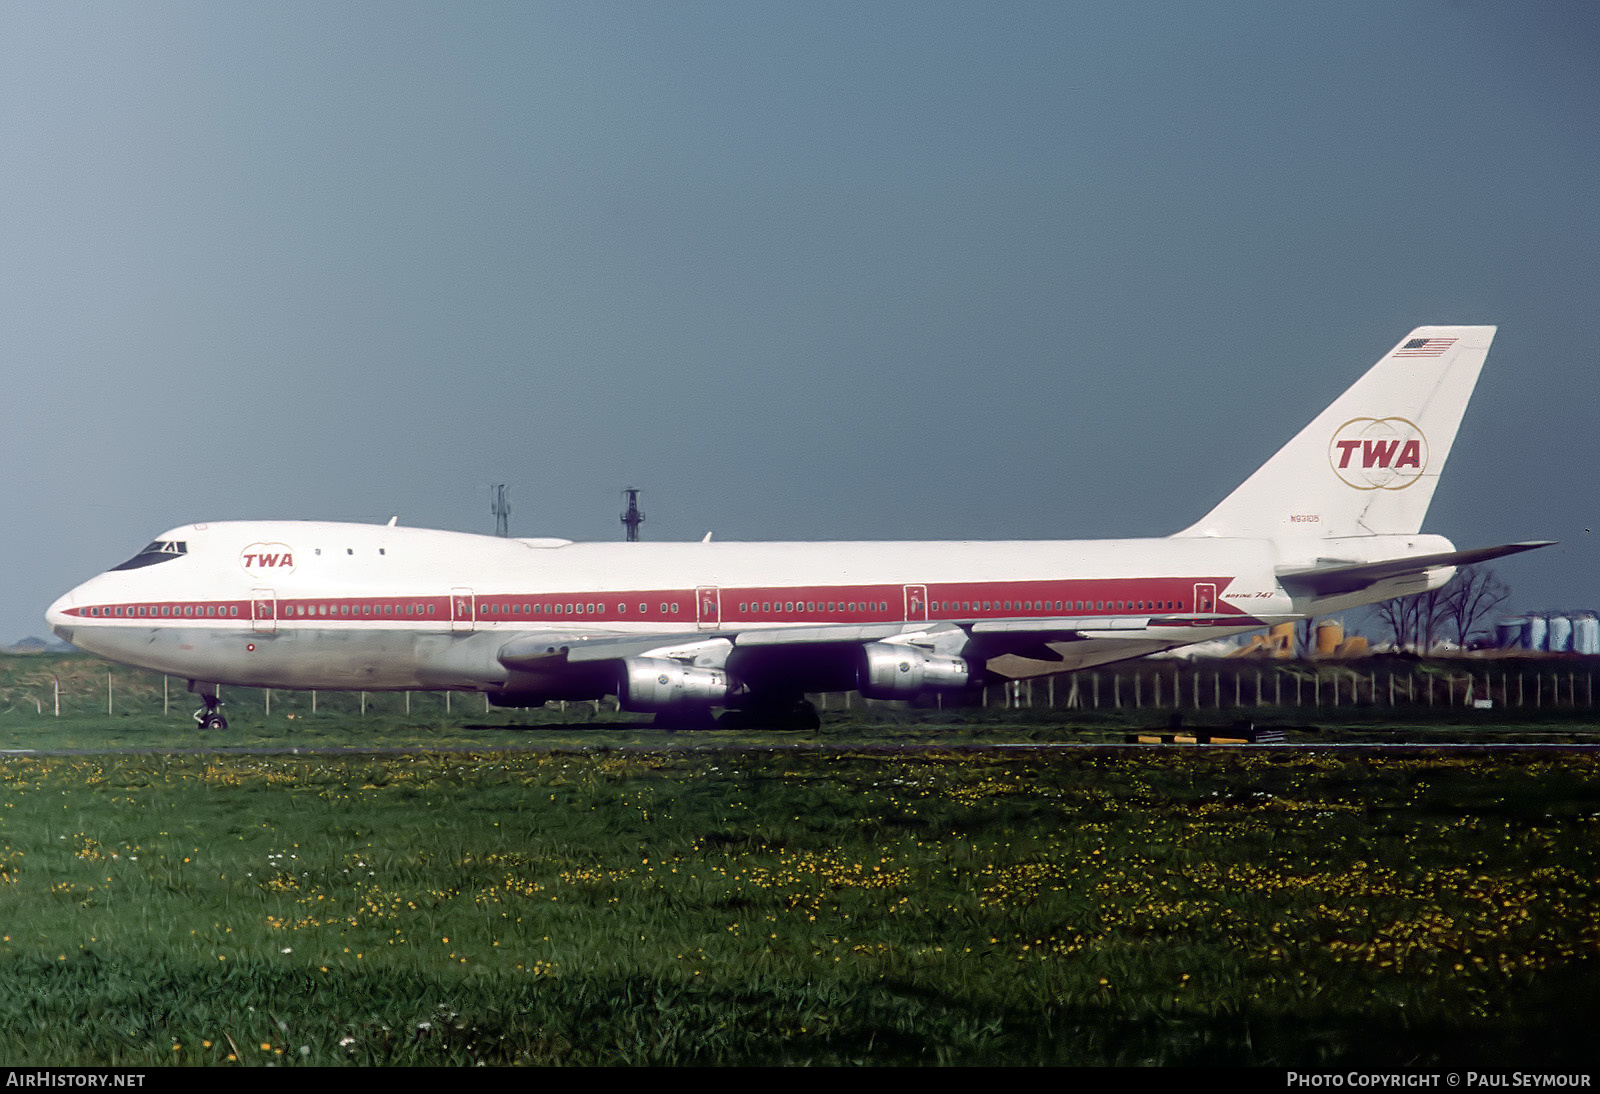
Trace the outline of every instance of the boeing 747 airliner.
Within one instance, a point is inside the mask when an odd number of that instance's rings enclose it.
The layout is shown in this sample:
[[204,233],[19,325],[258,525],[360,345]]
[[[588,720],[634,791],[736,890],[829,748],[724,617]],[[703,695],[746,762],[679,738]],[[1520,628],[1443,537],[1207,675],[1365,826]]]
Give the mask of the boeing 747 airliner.
[[1496,329],[1485,326],[1418,327],[1203,519],[1167,538],[1097,541],[580,544],[558,539],[512,539],[405,527],[313,522],[200,523],[168,530],[127,561],[71,590],[48,609],[51,629],[72,644],[115,661],[186,678],[205,704],[196,717],[206,729],[225,729],[217,685],[304,689],[452,689],[484,692],[496,704],[514,706],[614,695],[623,709],[656,713],[663,725],[709,725],[715,707],[732,723],[802,728],[818,724],[805,693],[855,689],[870,697],[907,699],[1112,662],[1439,587],[1460,566],[1544,545],[1523,543],[1464,550],[1419,530]]

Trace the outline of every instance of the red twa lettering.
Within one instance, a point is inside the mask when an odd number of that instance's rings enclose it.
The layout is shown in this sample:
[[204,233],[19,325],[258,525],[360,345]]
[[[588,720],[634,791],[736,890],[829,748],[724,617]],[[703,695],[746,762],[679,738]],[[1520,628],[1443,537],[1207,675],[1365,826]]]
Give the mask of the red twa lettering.
[[286,553],[281,555],[274,553],[257,554],[253,553],[246,553],[243,557],[245,567],[289,567],[294,565],[292,555]]
[[1399,439],[1374,441],[1347,440],[1337,441],[1336,445],[1340,450],[1340,458],[1337,466],[1342,469],[1349,467],[1353,455],[1357,449],[1361,450],[1361,467],[1366,468],[1382,468],[1421,467],[1421,442],[1414,438],[1404,442],[1403,447]]
[[1378,489],[1399,490],[1416,481],[1427,465],[1427,438],[1415,424],[1405,418],[1354,418],[1338,428],[1329,442],[1328,457],[1332,470],[1345,484],[1360,490]]
[[1370,468],[1376,466],[1387,469],[1399,445],[1399,440],[1379,441],[1368,440],[1363,442],[1363,468]]

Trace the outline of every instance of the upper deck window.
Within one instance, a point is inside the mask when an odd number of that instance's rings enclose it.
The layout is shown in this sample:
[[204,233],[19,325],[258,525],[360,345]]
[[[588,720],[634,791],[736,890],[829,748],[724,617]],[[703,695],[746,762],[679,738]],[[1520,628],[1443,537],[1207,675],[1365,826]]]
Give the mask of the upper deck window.
[[114,571],[129,570],[171,560],[186,554],[187,550],[186,541],[154,541],[128,560],[112,568]]

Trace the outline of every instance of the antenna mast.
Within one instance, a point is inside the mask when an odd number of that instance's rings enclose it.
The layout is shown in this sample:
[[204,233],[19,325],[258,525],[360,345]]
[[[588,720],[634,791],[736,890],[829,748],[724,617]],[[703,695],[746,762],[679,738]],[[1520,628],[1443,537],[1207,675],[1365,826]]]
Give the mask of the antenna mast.
[[627,509],[621,516],[621,522],[626,528],[626,541],[631,542],[637,542],[639,538],[639,527],[645,519],[645,515],[638,508],[637,499],[639,492],[639,488],[625,488],[624,493],[627,499]]
[[510,538],[509,519],[510,510],[508,485],[500,484],[491,487],[491,509],[496,518],[496,535],[505,538]]

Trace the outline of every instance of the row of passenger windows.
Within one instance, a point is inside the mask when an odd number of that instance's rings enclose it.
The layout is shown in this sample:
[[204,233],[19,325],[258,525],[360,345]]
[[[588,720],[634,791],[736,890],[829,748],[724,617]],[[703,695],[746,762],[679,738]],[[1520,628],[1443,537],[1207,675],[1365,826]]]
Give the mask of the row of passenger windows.
[[[433,604],[297,604],[283,605],[282,614],[286,617],[412,616],[437,615],[437,606]],[[94,617],[239,617],[239,606],[181,605],[177,606],[91,606],[86,613]],[[479,603],[476,608],[479,616],[505,614],[549,615],[604,614],[607,605],[597,603],[521,604]],[[676,602],[661,602],[659,606],[660,615],[678,614],[681,606]],[[272,614],[267,602],[263,601],[259,613],[265,616]],[[471,613],[469,607],[463,603],[458,614],[464,617]],[[649,614],[649,603],[639,603],[640,614]],[[618,605],[618,611],[626,614],[627,604]]]
[[436,605],[404,604],[363,604],[355,605],[345,604],[337,605],[319,604],[309,605],[289,604],[283,613],[288,617],[331,616],[345,616],[435,615]]
[[[477,613],[479,617],[490,615],[548,615],[605,614],[608,605],[602,603],[586,603],[582,602],[546,604],[508,604],[496,602],[478,602]],[[659,615],[679,614],[679,602],[660,602],[658,606]],[[649,614],[650,603],[640,602],[637,609],[640,614]],[[626,614],[629,605],[621,602],[617,607],[618,614]]]
[[[241,614],[238,605],[173,605],[169,606],[123,606],[90,607],[87,614],[94,617],[166,617],[235,618]],[[285,616],[407,615],[435,614],[435,606],[407,605],[378,605],[324,605],[288,605],[284,610]],[[271,610],[267,602],[262,602],[258,612],[264,617],[270,616]]]
[[829,612],[842,611],[850,612],[863,611],[888,611],[888,602],[750,602],[739,604],[740,613],[784,612],[791,613],[798,611],[810,612],[823,611]]
[[932,605],[933,610],[940,613],[953,612],[989,611],[993,610],[1035,612],[1045,611],[1166,610],[1182,610],[1182,601],[1121,600],[1109,601],[1008,601],[961,601],[937,602]]
[[89,607],[88,614],[97,617],[236,617],[240,614],[237,605],[222,606],[212,605],[164,605],[160,606],[127,606]]
[[[1109,601],[938,601],[929,606],[935,613],[954,613],[984,611],[1019,611],[1023,612],[1133,610],[1182,610],[1182,601],[1125,600]],[[741,613],[785,612],[888,611],[888,602],[751,602],[738,605]]]

